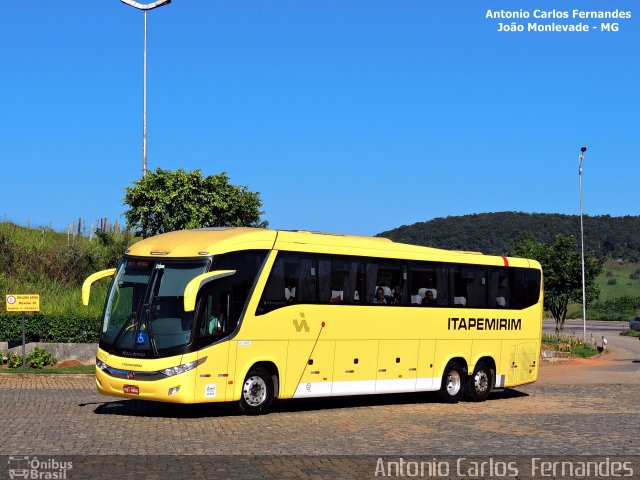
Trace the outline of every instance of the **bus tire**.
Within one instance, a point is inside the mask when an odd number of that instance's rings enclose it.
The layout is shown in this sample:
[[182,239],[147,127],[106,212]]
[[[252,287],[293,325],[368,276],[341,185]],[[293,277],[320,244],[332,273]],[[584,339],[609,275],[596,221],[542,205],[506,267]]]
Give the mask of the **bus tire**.
[[452,362],[448,363],[443,375],[441,387],[439,392],[439,396],[442,401],[446,403],[457,403],[463,396],[465,384],[465,374],[464,369],[460,364],[453,360]]
[[258,415],[267,413],[273,400],[274,390],[273,380],[270,373],[264,368],[258,367],[251,370],[247,375],[243,383],[240,401],[240,408],[245,414],[252,415]]
[[469,376],[465,389],[465,398],[471,401],[480,402],[487,400],[493,384],[493,371],[490,366],[484,363],[479,363],[475,369],[473,375]]

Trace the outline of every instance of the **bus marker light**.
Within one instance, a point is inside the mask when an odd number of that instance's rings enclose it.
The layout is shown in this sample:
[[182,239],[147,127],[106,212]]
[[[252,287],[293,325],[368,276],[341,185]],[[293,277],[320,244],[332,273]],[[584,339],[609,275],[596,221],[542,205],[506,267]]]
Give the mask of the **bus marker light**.
[[208,378],[212,376],[209,374],[200,374],[200,378]]
[[139,393],[139,387],[134,385],[124,385],[123,390],[124,393],[129,394],[133,394],[138,395]]
[[224,378],[228,377],[228,374],[227,373],[222,373],[218,374],[218,377],[226,377]]
[[180,386],[176,386],[171,388],[168,390],[168,396],[171,396],[179,392]]
[[232,379],[231,381],[230,379],[228,382],[229,385],[232,385],[233,383]]

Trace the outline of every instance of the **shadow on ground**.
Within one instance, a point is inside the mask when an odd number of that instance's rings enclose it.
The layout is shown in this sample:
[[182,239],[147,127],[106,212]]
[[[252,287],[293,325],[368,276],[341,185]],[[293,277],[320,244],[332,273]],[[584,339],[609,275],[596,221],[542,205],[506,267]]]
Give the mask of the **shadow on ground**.
[[[237,403],[218,403],[191,405],[185,405],[159,402],[135,400],[117,400],[99,404],[93,411],[99,415],[117,415],[141,417],[190,418],[222,417],[243,415],[238,408]],[[271,413],[289,413],[371,407],[418,404],[436,404],[440,402],[436,393],[423,393],[395,394],[341,397],[286,400],[279,401],[275,400],[271,407]],[[487,401],[503,401],[514,398],[527,397],[527,393],[518,390],[506,388],[492,392]],[[90,404],[79,404],[84,407]]]

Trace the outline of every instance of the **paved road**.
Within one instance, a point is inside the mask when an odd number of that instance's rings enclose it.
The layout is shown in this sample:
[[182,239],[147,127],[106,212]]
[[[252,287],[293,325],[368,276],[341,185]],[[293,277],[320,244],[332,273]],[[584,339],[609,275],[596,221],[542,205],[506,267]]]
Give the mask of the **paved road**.
[[[637,439],[640,428],[637,406],[640,395],[640,341],[611,336],[612,352],[597,359],[563,365],[542,365],[539,383],[495,392],[486,403],[441,404],[430,394],[392,395],[324,400],[303,400],[275,403],[273,414],[257,417],[239,416],[234,406],[218,405],[181,409],[163,405],[104,397],[96,393],[92,376],[0,376],[0,429],[4,454],[18,457],[75,461],[75,470],[69,471],[66,478],[121,478],[373,478],[379,455],[396,459],[419,455],[422,459],[454,462],[456,457],[482,456],[479,458],[518,456],[518,461],[531,461],[525,456],[587,455],[591,458],[616,457],[635,466],[634,475],[640,476],[640,444]],[[8,478],[7,459],[0,458],[0,478]],[[457,478],[453,471],[447,476]]]

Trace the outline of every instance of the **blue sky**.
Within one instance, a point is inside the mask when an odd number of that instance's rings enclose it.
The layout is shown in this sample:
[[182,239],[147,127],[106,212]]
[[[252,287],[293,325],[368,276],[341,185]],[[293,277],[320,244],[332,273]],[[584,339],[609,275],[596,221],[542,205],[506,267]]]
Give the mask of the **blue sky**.
[[[226,171],[233,182],[260,192],[271,228],[304,229],[369,235],[400,226],[439,217],[498,211],[578,213],[578,149],[588,145],[584,166],[584,212],[591,215],[640,215],[640,202],[636,201],[640,167],[637,157],[640,113],[640,6],[632,1],[557,0],[553,1],[317,0],[245,1],[177,0],[148,14],[148,168],[199,170],[208,175]],[[0,92],[0,163],[4,179],[0,193],[0,216],[12,221],[62,229],[81,216],[89,225],[100,216],[115,220],[124,212],[123,189],[141,176],[143,14],[119,1],[40,0],[36,2],[5,1],[0,18],[1,85]],[[485,18],[487,9],[626,10],[633,18],[621,21],[619,32],[559,33],[497,33],[497,21]]]

